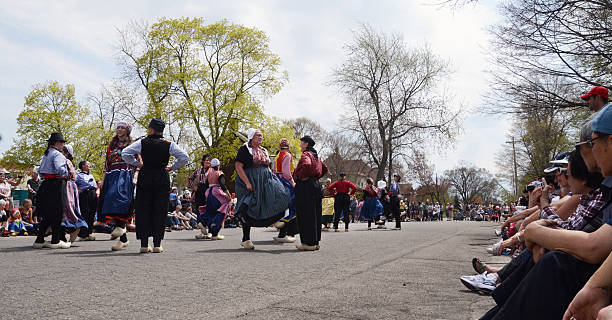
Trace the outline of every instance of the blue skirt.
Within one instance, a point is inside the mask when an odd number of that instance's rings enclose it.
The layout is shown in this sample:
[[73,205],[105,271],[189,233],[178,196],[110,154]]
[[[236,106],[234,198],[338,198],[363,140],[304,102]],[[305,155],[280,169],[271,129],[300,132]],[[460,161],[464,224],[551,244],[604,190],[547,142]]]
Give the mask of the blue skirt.
[[110,216],[128,218],[133,214],[130,212],[134,193],[133,176],[132,170],[126,169],[114,170],[106,174],[103,185],[104,191],[104,202],[99,217]]
[[376,198],[366,198],[361,209],[360,215],[365,221],[373,220],[384,212],[383,207],[379,200]]
[[289,182],[278,173],[276,175],[283,184],[287,190],[290,194],[290,201],[288,207],[289,211],[288,215],[286,215],[280,220],[286,223],[290,222],[296,218],[295,199],[295,191],[294,189]]
[[[245,215],[242,219],[246,221],[249,225],[256,227],[262,227],[267,226],[283,218],[285,210],[288,208],[291,197],[290,193],[285,187],[278,177],[270,171],[267,167],[259,166],[253,166],[244,170],[254,190],[253,192],[248,191],[244,182],[238,176],[235,181],[235,187],[237,198],[237,210],[240,215]],[[245,213],[241,212],[244,205]]]

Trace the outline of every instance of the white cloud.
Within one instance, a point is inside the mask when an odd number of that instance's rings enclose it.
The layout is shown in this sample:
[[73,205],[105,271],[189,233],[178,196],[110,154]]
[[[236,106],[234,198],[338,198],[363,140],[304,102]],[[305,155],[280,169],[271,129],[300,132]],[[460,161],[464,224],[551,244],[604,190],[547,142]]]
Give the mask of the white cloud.
[[[488,36],[483,27],[496,21],[494,10],[486,4],[467,7],[455,12],[411,1],[307,1],[299,2],[277,1],[168,1],[91,2],[76,1],[14,2],[0,2],[0,74],[0,95],[4,98],[0,107],[4,115],[0,120],[2,138],[0,151],[7,150],[16,129],[15,121],[24,97],[33,84],[51,79],[76,85],[78,95],[83,97],[119,73],[114,61],[114,44],[117,38],[116,29],[125,27],[131,20],[146,20],[152,22],[160,17],[203,16],[209,23],[225,18],[231,21],[264,30],[269,36],[272,49],[281,57],[283,68],[289,72],[290,81],[280,93],[266,101],[266,109],[272,114],[286,118],[305,116],[317,120],[326,128],[332,128],[344,112],[343,100],[334,89],[327,85],[332,69],[340,64],[344,59],[343,45],[351,40],[351,32],[365,22],[380,30],[401,33],[408,44],[428,43],[434,52],[450,60],[456,72],[445,85],[457,99],[453,103],[475,108],[481,104],[481,94],[487,87],[484,77]],[[496,119],[478,117],[473,121],[466,121],[465,134],[458,139],[455,150],[432,158],[439,170],[449,169],[461,158],[492,170],[494,151],[504,142],[505,124]],[[489,126],[480,126],[485,121]]]

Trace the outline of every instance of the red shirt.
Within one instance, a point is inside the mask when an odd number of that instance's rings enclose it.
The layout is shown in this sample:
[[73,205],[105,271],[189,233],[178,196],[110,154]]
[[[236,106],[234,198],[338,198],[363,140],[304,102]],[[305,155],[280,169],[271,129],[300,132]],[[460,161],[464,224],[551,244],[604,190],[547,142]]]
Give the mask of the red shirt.
[[314,156],[311,152],[305,151],[302,155],[293,173],[294,179],[299,180],[313,177],[319,179],[327,173],[327,166],[320,159],[316,160]]
[[338,180],[331,184],[328,188],[329,191],[333,193],[334,189],[336,194],[345,194],[349,193],[349,187],[351,190],[350,195],[353,195],[357,189],[357,188],[352,182],[344,180],[345,181]]

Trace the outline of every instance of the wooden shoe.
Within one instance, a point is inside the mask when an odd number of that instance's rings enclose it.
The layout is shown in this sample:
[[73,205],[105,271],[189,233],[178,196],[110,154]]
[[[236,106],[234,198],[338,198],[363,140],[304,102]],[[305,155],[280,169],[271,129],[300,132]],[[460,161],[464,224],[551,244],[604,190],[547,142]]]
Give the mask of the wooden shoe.
[[313,251],[317,250],[317,246],[311,246],[303,244],[298,244],[300,245],[296,245],[296,248],[301,251]]
[[241,246],[246,249],[249,250],[254,250],[255,247],[251,240],[249,240],[241,242]]
[[152,252],[155,253],[162,253],[164,251],[163,247],[159,246],[161,247],[154,247]]
[[51,249],[67,249],[71,246],[69,242],[59,241],[59,243],[55,244],[50,243],[47,247]]
[[140,249],[140,253],[148,253],[152,252],[152,250],[151,246],[147,246],[149,247],[141,247]]
[[122,235],[126,233],[126,229],[125,228],[115,227],[111,233],[111,240],[113,240],[117,238],[122,236]]
[[223,240],[225,237],[222,235],[216,235],[218,236],[213,236],[209,239],[214,240]]
[[80,228],[74,231],[75,232],[70,233],[69,241],[70,243],[74,243],[76,241],[78,234],[80,230]]
[[35,242],[33,245],[33,249],[42,249],[48,247],[49,243],[45,241],[46,242],[40,243]]
[[129,243],[129,241],[125,242],[126,243],[119,241],[116,244],[111,247],[111,250],[114,251],[119,251],[127,247]]

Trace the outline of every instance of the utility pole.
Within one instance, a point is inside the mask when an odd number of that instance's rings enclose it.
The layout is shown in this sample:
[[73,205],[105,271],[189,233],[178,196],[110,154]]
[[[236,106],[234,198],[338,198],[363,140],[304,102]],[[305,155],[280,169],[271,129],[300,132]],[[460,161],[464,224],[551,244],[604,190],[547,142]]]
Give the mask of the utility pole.
[[518,198],[518,178],[517,169],[516,150],[515,146],[516,142],[514,137],[513,135],[511,141],[506,141],[506,143],[512,144],[513,155],[514,175],[514,180],[513,178],[514,186],[514,193],[516,198]]

